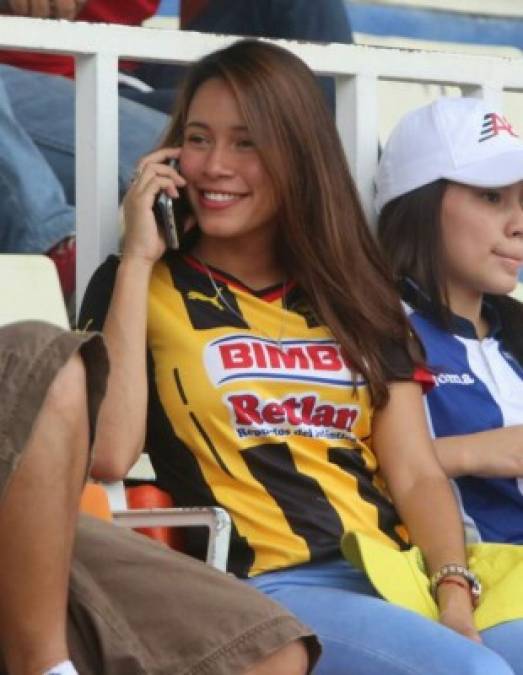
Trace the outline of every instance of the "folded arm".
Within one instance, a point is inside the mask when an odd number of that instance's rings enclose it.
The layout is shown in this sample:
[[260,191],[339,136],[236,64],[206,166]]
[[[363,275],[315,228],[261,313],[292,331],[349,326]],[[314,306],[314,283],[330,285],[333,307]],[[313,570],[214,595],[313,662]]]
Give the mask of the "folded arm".
[[523,477],[523,424],[464,435],[443,437],[434,440],[437,456],[447,476],[453,478],[466,475],[473,476],[506,478]]

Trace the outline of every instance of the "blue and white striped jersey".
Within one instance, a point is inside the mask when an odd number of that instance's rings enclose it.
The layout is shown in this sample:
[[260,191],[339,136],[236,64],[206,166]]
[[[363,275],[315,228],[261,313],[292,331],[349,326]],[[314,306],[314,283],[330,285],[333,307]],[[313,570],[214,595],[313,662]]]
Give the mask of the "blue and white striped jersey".
[[[472,324],[462,317],[452,316],[450,329],[446,330],[435,320],[428,298],[409,283],[404,297],[411,324],[424,344],[428,363],[435,375],[436,385],[426,395],[427,418],[434,437],[462,435],[523,423],[523,368],[504,348],[500,321],[492,307],[485,305],[485,310],[491,329],[487,337],[479,340]],[[454,481],[469,539],[493,542],[523,543],[523,477],[508,479],[462,476]]]

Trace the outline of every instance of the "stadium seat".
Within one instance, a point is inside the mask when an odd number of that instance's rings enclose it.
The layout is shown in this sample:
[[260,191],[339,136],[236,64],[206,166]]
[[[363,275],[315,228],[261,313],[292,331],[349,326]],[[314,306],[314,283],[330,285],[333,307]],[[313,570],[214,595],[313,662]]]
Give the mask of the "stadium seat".
[[112,520],[112,515],[108,496],[103,486],[93,483],[86,483],[80,502],[80,511],[103,520],[110,521]]
[[206,562],[217,569],[225,572],[226,568],[230,540],[231,524],[230,518],[225,510],[217,507],[174,507],[170,495],[151,484],[145,484],[125,489],[127,503],[124,509],[114,511],[111,507],[111,502],[106,486],[98,483],[89,483],[85,486],[80,505],[80,511],[108,521],[112,520],[115,524],[131,528],[176,550],[184,552],[184,538],[181,529],[187,527],[207,527],[209,531]]
[[47,257],[42,255],[8,254],[0,254],[0,286],[3,290],[0,303],[0,326],[5,324],[29,319],[47,321],[63,328],[70,328],[57,273],[54,263]]

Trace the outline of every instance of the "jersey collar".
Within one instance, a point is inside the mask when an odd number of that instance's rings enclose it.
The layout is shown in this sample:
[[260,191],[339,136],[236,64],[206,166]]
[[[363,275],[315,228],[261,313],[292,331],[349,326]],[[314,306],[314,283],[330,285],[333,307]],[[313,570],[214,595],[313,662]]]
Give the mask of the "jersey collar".
[[[289,293],[296,285],[295,280],[290,280],[283,284],[277,284],[263,289],[257,290],[252,289],[244,284],[233,276],[210,265],[208,267],[215,279],[232,287],[251,294],[268,302],[272,302],[281,298]],[[184,262],[190,267],[207,277],[207,272],[198,259],[187,253],[183,257]]]

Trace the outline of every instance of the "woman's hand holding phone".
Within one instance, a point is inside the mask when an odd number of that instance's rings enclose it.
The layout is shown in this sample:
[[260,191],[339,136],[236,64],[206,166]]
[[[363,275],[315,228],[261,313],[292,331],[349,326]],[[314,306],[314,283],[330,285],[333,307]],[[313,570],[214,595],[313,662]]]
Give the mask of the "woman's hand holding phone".
[[[174,250],[178,250],[181,245],[185,230],[187,218],[190,211],[186,196],[183,194],[176,198],[172,198],[165,190],[160,190],[155,199],[153,206],[153,210],[158,228],[165,241],[167,247]],[[179,174],[179,163],[178,159],[172,158],[166,163],[170,166]]]
[[137,166],[135,176],[123,201],[125,224],[125,236],[123,250],[124,257],[139,257],[152,264],[162,256],[166,249],[166,242],[164,237],[160,232],[153,210],[158,194],[162,191],[174,201],[180,197],[179,189],[186,185],[186,181],[175,168],[166,162],[178,159],[181,149],[164,148],[148,155],[141,159]]

